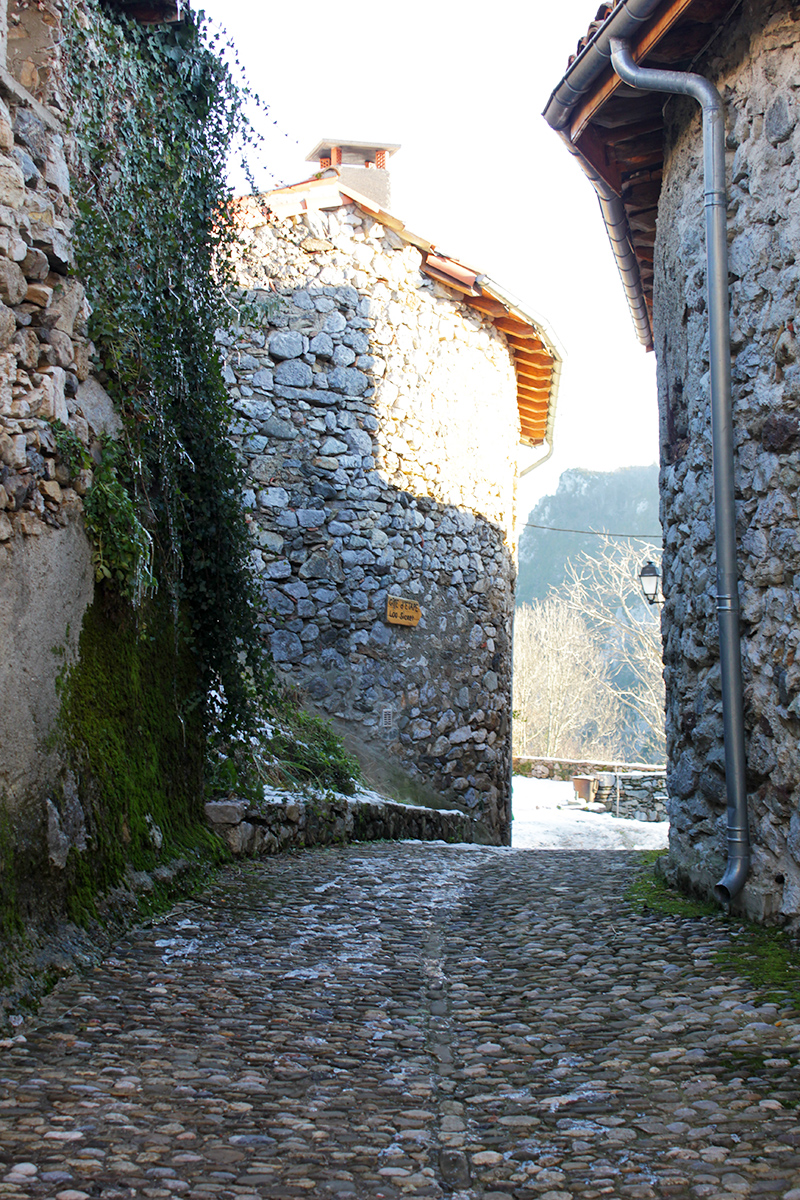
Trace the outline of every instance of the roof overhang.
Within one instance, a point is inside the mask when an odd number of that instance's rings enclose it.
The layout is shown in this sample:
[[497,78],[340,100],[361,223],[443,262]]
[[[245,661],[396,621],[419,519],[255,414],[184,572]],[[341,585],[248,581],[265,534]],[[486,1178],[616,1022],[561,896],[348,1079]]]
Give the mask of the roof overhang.
[[408,230],[400,220],[341,181],[334,168],[327,172],[298,184],[276,190],[260,198],[260,212],[265,208],[279,219],[350,204],[357,206],[393,232],[405,243],[415,247],[421,254],[421,271],[455,293],[457,297],[491,322],[504,337],[511,353],[517,380],[517,402],[520,425],[520,442],[534,448],[546,442],[552,448],[557,398],[563,357],[552,334],[541,319],[530,314],[520,303],[486,275],[453,258],[440,253],[432,243]]
[[664,150],[663,94],[636,90],[624,85],[611,66],[610,38],[619,37],[629,40],[634,60],[658,68],[689,71],[740,6],[743,0],[619,0],[614,4],[604,4],[567,71],[551,95],[543,115],[552,128],[558,132],[595,187],[640,342],[652,350],[653,259],[657,212],[663,172]]

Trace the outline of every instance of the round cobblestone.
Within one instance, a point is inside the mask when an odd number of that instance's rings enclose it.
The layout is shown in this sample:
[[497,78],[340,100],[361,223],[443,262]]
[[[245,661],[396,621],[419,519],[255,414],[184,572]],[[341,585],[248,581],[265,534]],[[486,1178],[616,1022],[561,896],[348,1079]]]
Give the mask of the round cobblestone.
[[163,919],[130,934],[99,967],[60,985],[37,1018],[0,1048],[0,1198],[181,1197],[214,1200],[286,1200],[298,1196],[345,1198],[453,1197],[457,1200],[732,1200],[800,1197],[799,1018],[764,999],[716,963],[712,954],[729,938],[722,921],[639,914],[623,898],[638,859],[628,853],[508,850],[404,843],[313,850],[230,869],[201,900],[183,903]]

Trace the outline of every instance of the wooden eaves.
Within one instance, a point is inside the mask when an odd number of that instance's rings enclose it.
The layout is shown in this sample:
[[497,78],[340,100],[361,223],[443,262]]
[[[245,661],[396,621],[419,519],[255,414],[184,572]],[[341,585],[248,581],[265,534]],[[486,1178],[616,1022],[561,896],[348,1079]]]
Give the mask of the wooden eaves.
[[403,222],[341,181],[334,167],[323,174],[267,194],[262,199],[263,205],[279,219],[321,209],[334,208],[347,204],[355,204],[420,252],[422,272],[451,290],[483,316],[487,317],[504,336],[512,354],[517,378],[517,402],[520,425],[520,442],[535,448],[546,442],[552,447],[562,356],[544,322],[526,312],[518,302],[487,276],[453,258],[439,253],[432,243],[407,229]]
[[[621,82],[608,61],[607,42],[626,6],[624,0],[602,5],[588,34],[579,42],[578,51],[546,107],[544,117],[558,131],[599,192],[608,191],[621,201],[626,229],[615,228],[612,234],[607,215],[606,222],[619,264],[628,245],[637,278],[632,282],[620,266],[639,337],[648,349],[652,349],[653,260],[657,215],[664,165],[664,103],[664,94],[634,90]],[[630,41],[634,60],[655,68],[685,71],[696,69],[696,62],[738,8],[742,0],[662,0]],[[555,98],[568,92],[571,75],[575,77],[593,54],[598,66],[590,86],[580,93],[566,116]],[[641,302],[636,310],[634,294],[638,291],[648,315],[643,319]]]

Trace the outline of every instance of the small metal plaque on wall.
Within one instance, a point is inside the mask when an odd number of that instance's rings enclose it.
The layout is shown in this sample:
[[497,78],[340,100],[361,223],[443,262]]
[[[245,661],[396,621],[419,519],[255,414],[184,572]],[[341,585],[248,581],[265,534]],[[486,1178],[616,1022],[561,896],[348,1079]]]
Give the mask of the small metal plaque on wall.
[[387,600],[387,611],[386,618],[388,623],[397,624],[413,627],[419,623],[421,616],[421,608],[417,602],[399,597],[389,596]]

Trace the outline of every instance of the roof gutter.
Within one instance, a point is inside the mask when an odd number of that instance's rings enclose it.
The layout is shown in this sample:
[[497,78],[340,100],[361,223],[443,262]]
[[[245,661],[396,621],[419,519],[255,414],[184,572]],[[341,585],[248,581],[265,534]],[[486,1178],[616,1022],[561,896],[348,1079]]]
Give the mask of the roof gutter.
[[639,267],[630,237],[630,229],[624,205],[620,198],[568,138],[564,137],[570,153],[576,158],[595,189],[611,247],[623,286],[638,339],[647,350],[653,350],[653,338],[649,313],[646,305]]
[[575,106],[591,88],[601,73],[611,67],[611,37],[632,40],[649,19],[663,4],[663,0],[623,0],[622,4],[618,5],[571,65],[563,79],[551,95],[543,114],[549,125],[557,131],[562,131],[568,123]]
[[621,199],[573,143],[567,129],[573,110],[604,72],[611,68],[611,38],[631,40],[662,4],[664,0],[625,0],[614,11],[571,65],[563,79],[551,95],[543,114],[548,124],[562,136],[571,154],[576,158],[595,189],[623,287],[625,291],[639,341],[649,350],[654,347],[649,315],[644,296],[638,264],[631,241],[627,217]]

